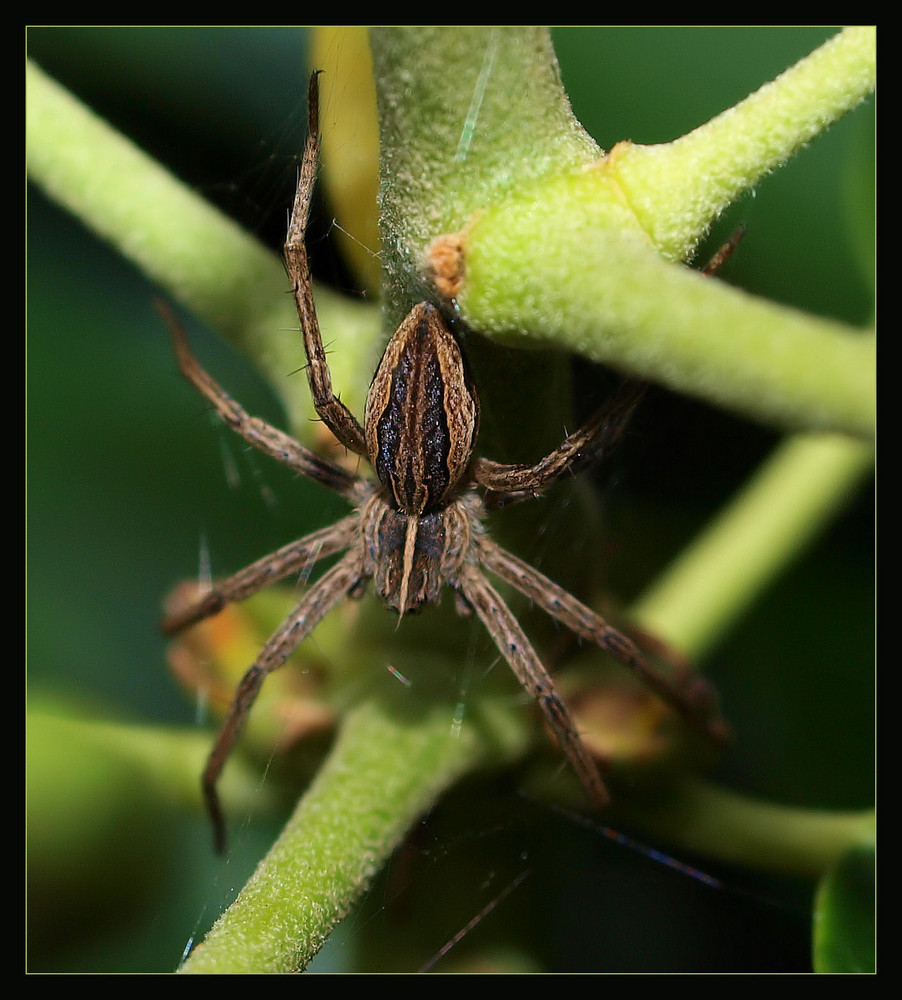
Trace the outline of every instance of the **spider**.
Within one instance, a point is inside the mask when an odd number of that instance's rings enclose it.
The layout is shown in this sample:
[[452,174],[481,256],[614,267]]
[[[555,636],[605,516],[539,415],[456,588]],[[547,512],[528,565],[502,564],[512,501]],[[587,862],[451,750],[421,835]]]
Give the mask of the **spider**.
[[317,74],[308,85],[309,129],[283,255],[296,302],[306,354],[309,386],[317,414],[345,448],[369,461],[379,482],[352,474],[245,410],[225,392],[197,362],[173,313],[163,307],[182,374],[210,403],[223,421],[255,448],[347,498],[354,510],[336,523],[290,543],[213,586],[202,598],[168,616],[162,626],[170,636],[293,574],[300,576],[311,564],[342,552],[341,558],[310,587],[241,679],[203,772],[202,787],[218,851],[225,849],[225,822],[215,785],[262,684],[345,595],[360,596],[370,579],[383,603],[401,617],[438,601],[445,586],[454,593],[459,612],[477,614],[515,675],[539,706],[555,738],[595,806],[604,806],[610,799],[593,758],[581,740],[574,719],[513,613],[487,578],[486,571],[520,592],[582,639],[595,642],[637,673],[651,689],[702,730],[718,738],[721,726],[705,684],[686,672],[671,680],[649,665],[635,643],[557,584],[495,543],[485,530],[485,511],[536,496],[560,478],[603,454],[620,435],[642,391],[630,382],[611,403],[534,465],[509,465],[474,456],[479,422],[479,400],[460,347],[439,308],[425,301],[415,304],[388,343],[367,395],[363,427],[334,393],[314,306],[305,235],[319,151]]

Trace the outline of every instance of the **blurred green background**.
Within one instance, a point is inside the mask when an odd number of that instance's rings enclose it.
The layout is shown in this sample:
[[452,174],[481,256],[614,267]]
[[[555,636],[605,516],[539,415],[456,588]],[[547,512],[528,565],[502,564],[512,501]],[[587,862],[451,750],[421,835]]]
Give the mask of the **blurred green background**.
[[[194,707],[168,674],[158,624],[162,598],[176,581],[196,575],[203,548],[216,572],[229,572],[337,514],[336,500],[246,451],[208,421],[204,407],[179,378],[150,284],[78,224],[29,188],[27,339],[27,621],[29,702],[123,722],[191,728],[199,725]],[[553,971],[806,971],[809,967],[809,884],[720,868],[702,859],[680,858],[718,876],[727,886],[718,890],[637,854],[508,788],[482,785],[459,792],[438,810],[405,856],[411,869],[399,883],[397,862],[318,960],[321,971],[381,967],[368,957],[378,940],[395,941],[398,965],[416,968],[524,870],[529,875],[451,955],[480,949]],[[92,754],[53,721],[29,726],[29,968],[35,971],[170,971],[238,889],[278,828],[278,818],[247,821],[224,861],[212,857],[205,820],[190,805],[144,784],[124,758],[117,780],[92,786]],[[31,28],[27,52],[42,68],[275,249],[282,243],[303,135],[307,37],[302,28]],[[773,585],[709,659],[738,741],[717,774],[732,787],[779,802],[823,808],[865,808],[873,795],[873,493],[867,487],[805,557]],[[733,208],[710,236],[712,250],[742,221],[749,232],[722,277],[755,293],[858,325],[870,316],[873,221],[860,178],[873,177],[873,102],[850,114]],[[666,141],[694,127],[772,78],[834,33],[831,28],[569,28],[553,34],[575,113],[605,149],[618,140]],[[641,411],[606,487],[610,503],[610,588],[619,600],[634,597],[740,485],[778,439],[774,433],[655,388]],[[216,336],[191,326],[205,363],[250,411],[279,422],[273,395]],[[320,278],[348,288],[351,278],[322,250]]]

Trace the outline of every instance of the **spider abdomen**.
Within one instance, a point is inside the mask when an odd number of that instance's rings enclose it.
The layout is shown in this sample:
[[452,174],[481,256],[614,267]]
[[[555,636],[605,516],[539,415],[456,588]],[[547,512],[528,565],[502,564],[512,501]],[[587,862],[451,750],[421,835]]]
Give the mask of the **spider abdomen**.
[[459,347],[437,308],[425,302],[416,305],[389,341],[366,398],[365,433],[370,462],[396,509],[409,515],[421,515],[441,509],[450,500],[467,469],[475,445],[479,420],[479,403]]

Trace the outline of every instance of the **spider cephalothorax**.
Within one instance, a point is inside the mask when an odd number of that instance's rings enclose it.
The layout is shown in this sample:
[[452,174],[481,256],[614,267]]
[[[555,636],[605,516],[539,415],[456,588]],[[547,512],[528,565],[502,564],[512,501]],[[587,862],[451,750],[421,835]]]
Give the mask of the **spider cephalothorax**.
[[479,402],[460,347],[437,306],[418,302],[389,341],[368,393],[363,427],[334,393],[316,316],[304,238],[318,155],[317,87],[315,74],[309,87],[310,128],[285,248],[285,258],[297,305],[307,359],[308,380],[317,413],[343,446],[371,462],[379,483],[355,475],[321,457],[285,433],[244,411],[198,364],[173,316],[165,309],[183,374],[209,401],[223,420],[254,447],[348,498],[354,510],[338,522],[287,545],[218,584],[196,602],[175,612],[164,623],[164,631],[171,635],[283,578],[304,576],[313,562],[344,553],[305,593],[241,680],[203,774],[203,788],[220,849],[226,833],[215,784],[265,677],[279,666],[344,595],[360,595],[369,579],[383,602],[400,616],[436,602],[445,586],[454,592],[460,609],[478,614],[502,655],[538,705],[594,804],[603,806],[609,798],[595,763],[581,740],[572,716],[515,617],[485,575],[485,570],[521,592],[578,636],[599,644],[636,672],[657,693],[704,731],[718,737],[722,728],[705,686],[686,673],[669,680],[648,665],[635,644],[561,587],[495,543],[483,527],[484,510],[533,497],[566,473],[600,456],[620,434],[640,395],[637,386],[629,386],[606,408],[535,465],[505,465],[474,455],[479,423]]

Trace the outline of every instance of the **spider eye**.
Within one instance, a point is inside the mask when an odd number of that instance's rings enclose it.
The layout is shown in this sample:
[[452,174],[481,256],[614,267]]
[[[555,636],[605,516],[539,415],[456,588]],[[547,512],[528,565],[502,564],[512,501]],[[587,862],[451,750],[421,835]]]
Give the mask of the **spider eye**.
[[437,308],[426,302],[415,305],[389,342],[369,390],[366,407],[365,428],[368,456],[382,484],[386,487],[399,510],[418,516],[441,507],[450,499],[471,458],[478,430],[479,403],[460,348]]

